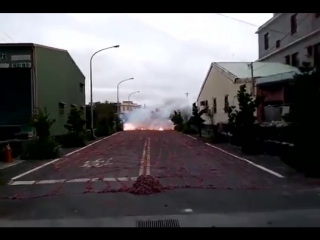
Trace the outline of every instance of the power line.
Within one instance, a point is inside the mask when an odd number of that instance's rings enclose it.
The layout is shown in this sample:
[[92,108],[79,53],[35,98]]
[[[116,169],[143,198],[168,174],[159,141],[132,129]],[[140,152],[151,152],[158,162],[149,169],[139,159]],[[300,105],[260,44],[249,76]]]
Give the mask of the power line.
[[[309,16],[309,12],[305,17],[301,19],[299,23],[298,22],[297,27]],[[280,42],[291,34],[291,28],[290,31],[288,31],[286,35],[282,38],[281,37]],[[254,70],[254,71],[263,67],[267,65],[268,64],[265,64],[255,69]],[[273,48],[276,48],[276,44],[270,49],[273,50]]]
[[247,22],[239,19],[228,16],[220,13],[214,13],[221,16],[222,16],[226,18],[228,18],[232,20],[238,21],[239,22],[244,23],[248,25],[254,26],[255,27],[259,27],[259,26],[252,23]]
[[[258,28],[261,26],[248,22],[232,17],[219,13],[214,13],[221,16],[222,16],[226,18],[228,18],[232,20],[240,22],[254,27]],[[266,29],[267,29],[272,32],[276,32],[278,33],[285,34],[285,32],[272,29],[267,27]]]
[[12,39],[14,38],[12,38],[5,32],[3,32],[6,36],[14,42],[16,42]]

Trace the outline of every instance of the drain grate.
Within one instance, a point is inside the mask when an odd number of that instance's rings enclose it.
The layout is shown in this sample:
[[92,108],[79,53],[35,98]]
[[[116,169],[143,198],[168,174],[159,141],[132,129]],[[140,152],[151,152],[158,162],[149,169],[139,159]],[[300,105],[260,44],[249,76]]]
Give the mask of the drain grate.
[[136,223],[136,227],[143,228],[165,228],[169,227],[174,228],[179,228],[180,226],[179,221],[175,219],[167,219],[163,220],[145,220],[147,221],[138,220]]

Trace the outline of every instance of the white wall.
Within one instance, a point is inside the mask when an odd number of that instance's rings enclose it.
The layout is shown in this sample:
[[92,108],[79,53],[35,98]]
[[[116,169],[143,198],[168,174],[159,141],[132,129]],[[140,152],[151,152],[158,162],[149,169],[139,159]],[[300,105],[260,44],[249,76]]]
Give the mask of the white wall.
[[[228,122],[228,114],[224,112],[224,101],[225,95],[228,95],[229,102],[229,106],[233,105],[238,107],[238,103],[236,98],[237,92],[239,88],[243,83],[233,83],[231,79],[221,73],[221,71],[213,66],[208,76],[208,78],[205,84],[197,102],[197,105],[200,106],[200,102],[203,101],[208,100],[208,105],[212,110],[213,104],[213,98],[216,98],[217,104],[217,112],[214,116],[214,123],[223,122]],[[206,120],[205,124],[211,124],[210,119],[204,114],[202,119]],[[247,90],[250,91],[251,87],[251,83],[247,83]]]

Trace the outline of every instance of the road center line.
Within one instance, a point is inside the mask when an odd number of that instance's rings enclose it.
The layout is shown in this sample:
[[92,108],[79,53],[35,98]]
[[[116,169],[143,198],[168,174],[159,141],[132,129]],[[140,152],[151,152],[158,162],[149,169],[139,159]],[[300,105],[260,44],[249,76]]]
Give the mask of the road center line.
[[140,166],[139,175],[140,176],[144,174],[144,172],[145,166],[144,168],[146,155],[147,142],[147,138],[144,143],[144,145],[141,158],[140,162]]
[[10,179],[13,181],[27,175],[40,169],[56,162],[60,160],[64,157],[66,157],[78,152],[87,148],[106,139],[107,139],[120,133],[121,132],[118,132],[111,135],[96,141],[86,146],[69,153],[65,155],[60,158],[58,158],[44,164],[32,169],[21,174]]
[[151,148],[150,146],[151,142],[149,137],[148,139],[147,151],[146,164],[146,175],[150,175],[150,148]]
[[[256,167],[273,175],[279,178],[284,178],[286,177],[274,171],[262,166],[255,163],[249,160],[242,157],[240,157],[229,152],[225,150],[215,146],[208,143],[205,144],[220,151],[224,153],[240,160],[246,162],[251,165]],[[189,135],[185,135],[195,140],[197,140],[197,139]]]

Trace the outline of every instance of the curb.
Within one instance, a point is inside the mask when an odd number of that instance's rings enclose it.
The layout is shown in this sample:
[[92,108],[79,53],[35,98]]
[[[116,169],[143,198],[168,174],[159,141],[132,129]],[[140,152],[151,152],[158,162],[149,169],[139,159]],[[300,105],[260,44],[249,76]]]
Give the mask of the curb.
[[[270,174],[279,178],[284,178],[286,177],[282,175],[269,169],[255,163],[245,158],[238,156],[227,151],[223,149],[208,143],[202,142],[209,146],[224,153],[237,159],[245,162],[262,170],[269,173]],[[183,134],[195,140],[199,141],[201,141],[196,138],[190,135],[186,134]]]

